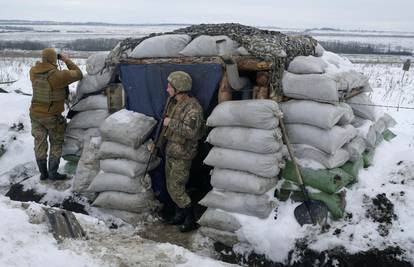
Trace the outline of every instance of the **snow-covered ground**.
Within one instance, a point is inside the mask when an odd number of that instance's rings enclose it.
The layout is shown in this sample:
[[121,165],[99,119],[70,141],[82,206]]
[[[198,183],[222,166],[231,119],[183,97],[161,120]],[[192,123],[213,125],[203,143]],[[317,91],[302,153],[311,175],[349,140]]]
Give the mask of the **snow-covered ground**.
[[[320,251],[342,246],[348,253],[355,253],[373,248],[383,249],[390,246],[398,246],[405,251],[404,257],[414,264],[414,184],[414,68],[406,73],[401,82],[402,75],[401,64],[356,64],[355,67],[369,76],[374,90],[372,98],[376,104],[389,107],[378,107],[393,116],[399,122],[392,130],[398,136],[390,142],[382,142],[376,150],[374,165],[360,172],[359,181],[346,190],[347,212],[346,220],[328,222],[332,226],[327,232],[321,233],[319,229],[312,226],[300,227],[294,219],[293,211],[297,204],[289,202],[280,203],[276,212],[264,220],[241,215],[236,215],[243,224],[242,233],[253,245],[255,252],[264,254],[274,261],[285,262],[298,239],[306,239],[310,248]],[[58,245],[49,232],[45,223],[34,225],[29,223],[28,211],[38,214],[39,208],[38,204],[31,204],[29,209],[22,208],[20,204],[0,196],[0,213],[4,216],[0,223],[0,266],[122,266],[120,262],[127,266],[173,266],[181,264],[185,266],[220,266],[222,263],[196,255],[180,247],[168,244],[160,244],[140,238],[131,229],[118,231],[110,230],[96,219],[78,214],[78,219],[93,238],[82,241],[67,241]],[[0,93],[0,105],[2,114],[0,118],[0,142],[5,145],[6,151],[0,158],[0,187],[8,184],[7,176],[1,175],[19,164],[34,160],[33,149],[33,140],[30,133],[30,121],[28,113],[31,97],[14,92],[18,90],[27,93],[31,92],[28,71],[35,58],[6,58],[0,60],[0,80],[19,80],[13,84],[0,86],[11,93]],[[384,226],[367,216],[367,211],[372,205],[372,199],[383,192],[394,206],[394,217],[391,224]],[[384,227],[388,229],[388,235],[384,235],[382,231]],[[237,247],[242,252],[251,248]],[[23,124],[23,129],[13,125]],[[83,59],[77,63],[84,64]]]

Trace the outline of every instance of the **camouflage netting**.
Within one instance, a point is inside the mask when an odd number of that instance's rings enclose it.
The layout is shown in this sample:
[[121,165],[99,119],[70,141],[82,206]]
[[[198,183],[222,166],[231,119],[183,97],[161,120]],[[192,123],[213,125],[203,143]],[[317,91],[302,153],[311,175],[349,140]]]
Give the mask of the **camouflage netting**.
[[171,32],[153,34],[137,39],[129,38],[122,41],[108,56],[106,62],[107,66],[117,64],[121,58],[125,58],[128,51],[133,49],[144,40],[155,36],[167,34],[189,34],[193,39],[201,35],[226,35],[247,49],[251,55],[260,59],[273,62],[270,83],[271,98],[282,94],[282,88],[281,81],[283,72],[293,58],[300,55],[314,55],[317,41],[309,36],[288,36],[276,31],[263,30],[253,27],[232,23],[227,23],[223,24],[205,24],[195,25],[175,30]]

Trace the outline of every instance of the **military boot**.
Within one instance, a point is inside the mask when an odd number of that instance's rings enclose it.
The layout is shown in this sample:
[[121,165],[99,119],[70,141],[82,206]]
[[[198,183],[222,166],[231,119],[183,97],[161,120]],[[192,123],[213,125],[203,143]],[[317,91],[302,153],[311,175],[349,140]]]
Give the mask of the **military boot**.
[[178,225],[183,223],[185,219],[185,209],[180,208],[177,206],[176,205],[175,214],[170,220],[166,221],[167,224],[174,225]]
[[186,216],[184,221],[183,224],[179,225],[178,227],[179,231],[183,233],[192,231],[198,228],[198,224],[196,222],[193,208],[191,204],[185,208],[185,214]]
[[47,179],[48,179],[49,175],[48,177],[47,161],[46,159],[42,159],[40,160],[38,159],[36,160],[37,164],[40,174],[40,180],[43,181]]
[[59,180],[64,180],[68,177],[66,175],[58,173],[58,170],[60,159],[61,158],[49,157],[49,170],[48,175],[49,173],[49,179],[52,180],[56,181]]

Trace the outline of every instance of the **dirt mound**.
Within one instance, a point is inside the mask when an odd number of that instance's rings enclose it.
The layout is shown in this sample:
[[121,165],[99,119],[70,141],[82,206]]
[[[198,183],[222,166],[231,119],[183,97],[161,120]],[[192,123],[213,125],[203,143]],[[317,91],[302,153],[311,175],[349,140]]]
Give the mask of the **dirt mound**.
[[367,218],[372,218],[373,221],[379,223],[377,230],[381,236],[386,236],[389,234],[389,230],[394,220],[396,220],[397,216],[394,212],[394,204],[387,198],[385,193],[376,195],[372,200],[372,204],[368,208],[366,214]]

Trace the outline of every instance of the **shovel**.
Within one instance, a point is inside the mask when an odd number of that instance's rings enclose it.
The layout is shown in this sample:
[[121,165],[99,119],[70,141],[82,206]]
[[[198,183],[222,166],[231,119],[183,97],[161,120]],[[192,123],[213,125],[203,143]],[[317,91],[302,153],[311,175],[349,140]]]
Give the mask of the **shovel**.
[[305,224],[311,224],[315,225],[318,224],[323,227],[326,223],[328,210],[326,205],[322,202],[318,200],[311,200],[308,193],[303,181],[300,171],[293,153],[293,150],[290,143],[288,139],[287,133],[283,119],[284,118],[280,118],[279,122],[284,140],[287,146],[289,155],[294,166],[298,182],[302,192],[304,196],[304,202],[295,208],[294,215],[298,223],[302,226]]

